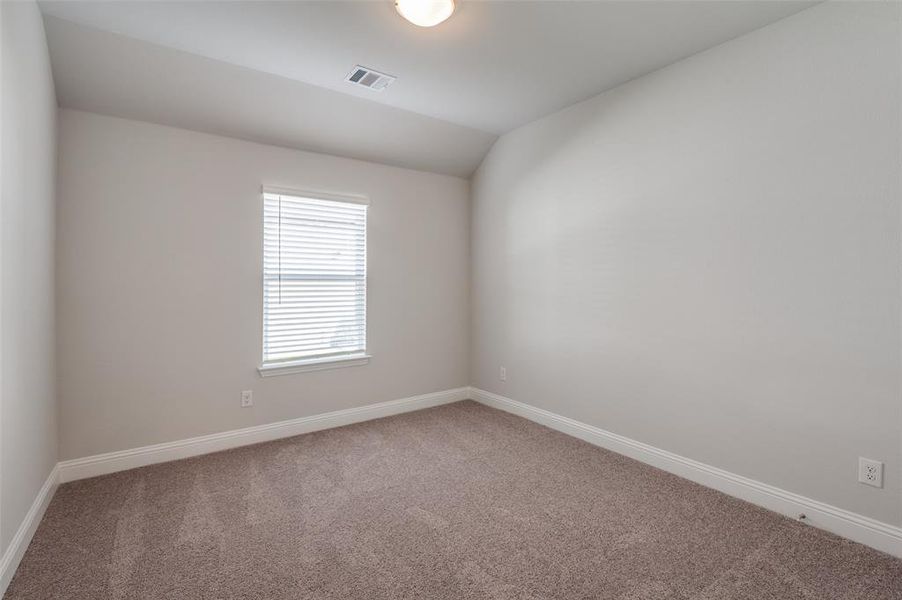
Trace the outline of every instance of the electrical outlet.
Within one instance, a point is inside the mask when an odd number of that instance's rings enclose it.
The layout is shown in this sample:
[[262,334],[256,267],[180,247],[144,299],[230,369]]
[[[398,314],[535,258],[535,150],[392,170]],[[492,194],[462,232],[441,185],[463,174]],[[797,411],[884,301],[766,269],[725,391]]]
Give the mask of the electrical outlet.
[[506,381],[507,379],[506,371],[506,367],[502,366],[501,365],[499,372],[499,376],[501,381]]
[[253,406],[253,392],[250,390],[246,390],[241,392],[241,407],[248,407]]
[[858,481],[864,484],[879,488],[883,487],[883,463],[875,460],[859,457],[859,464]]

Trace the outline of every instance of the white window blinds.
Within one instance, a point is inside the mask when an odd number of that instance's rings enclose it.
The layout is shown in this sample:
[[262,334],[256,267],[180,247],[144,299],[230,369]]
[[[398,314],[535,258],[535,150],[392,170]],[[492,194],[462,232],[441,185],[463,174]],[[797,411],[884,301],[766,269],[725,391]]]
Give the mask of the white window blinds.
[[326,199],[264,190],[264,249],[263,366],[298,362],[337,359],[366,353],[366,234],[367,206],[364,201]]

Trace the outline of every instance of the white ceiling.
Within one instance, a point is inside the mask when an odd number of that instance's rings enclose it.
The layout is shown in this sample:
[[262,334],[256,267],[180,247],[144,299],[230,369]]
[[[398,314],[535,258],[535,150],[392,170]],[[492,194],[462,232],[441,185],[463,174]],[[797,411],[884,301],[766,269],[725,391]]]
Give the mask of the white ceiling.
[[269,144],[464,177],[473,173],[497,136],[307,84],[86,27],[50,17],[44,17],[58,102],[60,106]]
[[[109,92],[131,106],[129,113],[141,113],[140,100],[110,78],[141,79],[125,61],[108,54],[124,50],[131,60],[147,59],[142,68],[158,68],[158,77],[143,84],[142,93],[168,96],[166,111],[197,100],[171,88],[166,95],[155,88],[170,86],[170,71],[197,69],[201,80],[190,87],[223,103],[215,108],[226,122],[232,100],[213,84],[228,85],[224,69],[237,65],[250,70],[244,76],[262,87],[246,98],[245,113],[257,99],[271,95],[270,85],[282,91],[297,82],[296,100],[304,101],[320,92],[325,111],[309,117],[322,129],[368,107],[403,109],[391,112],[395,123],[407,122],[403,115],[429,117],[408,125],[416,131],[425,122],[430,136],[455,123],[457,140],[449,142],[468,156],[445,157],[451,152],[433,149],[440,163],[438,168],[420,155],[423,145],[449,144],[445,137],[415,136],[408,144],[416,150],[411,157],[392,156],[381,161],[466,176],[474,169],[495,136],[680,59],[763,26],[814,4],[808,1],[639,1],[458,2],[458,11],[446,22],[432,29],[417,28],[396,15],[391,0],[310,2],[276,1],[193,1],[42,1],[45,14],[183,52],[173,52],[47,18],[60,103],[104,104],[108,112],[116,101],[108,98]],[[358,88],[342,80],[356,63],[399,77],[391,87],[380,93]],[[330,150],[329,131],[312,149],[286,130],[279,144],[344,154],[341,144]],[[259,137],[265,142],[278,132],[278,115],[271,113],[274,131]],[[381,126],[378,134],[403,142],[390,127]],[[245,118],[234,125],[248,130],[259,126]],[[221,80],[199,72],[221,70]],[[158,122],[168,118],[159,107],[154,120]],[[86,89],[100,82],[103,94]],[[378,140],[372,140],[373,151],[380,153]],[[299,116],[288,112],[284,123]],[[372,159],[367,151],[353,156]],[[198,56],[218,61],[198,62]],[[261,78],[260,72],[280,77]],[[102,65],[84,64],[99,59]],[[191,128],[208,130],[209,124]]]

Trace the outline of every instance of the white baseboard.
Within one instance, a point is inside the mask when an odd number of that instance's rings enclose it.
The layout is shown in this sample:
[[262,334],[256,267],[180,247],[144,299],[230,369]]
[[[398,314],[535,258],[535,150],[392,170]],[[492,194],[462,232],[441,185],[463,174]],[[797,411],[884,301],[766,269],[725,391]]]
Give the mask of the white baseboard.
[[804,513],[809,524],[898,557],[902,557],[902,528],[879,521],[701,463],[554,413],[476,388],[471,388],[470,398],[485,405],[512,413],[596,445],[629,457],[730,495],[792,518]]
[[436,406],[469,398],[470,388],[464,387],[391,401],[236,430],[70,460],[58,464],[61,483],[107,474],[153,464],[171,461],[247,445],[274,440]]
[[0,560],[0,598],[2,598],[35,532],[58,485],[58,464],[53,469],[40,489],[20,526]]

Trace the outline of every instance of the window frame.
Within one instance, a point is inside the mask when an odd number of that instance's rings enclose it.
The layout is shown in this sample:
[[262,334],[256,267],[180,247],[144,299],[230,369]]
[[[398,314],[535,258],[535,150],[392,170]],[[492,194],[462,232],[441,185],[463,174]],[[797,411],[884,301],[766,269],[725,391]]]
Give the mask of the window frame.
[[[260,269],[261,327],[259,339],[260,345],[260,362],[257,369],[260,376],[265,377],[364,365],[368,363],[371,357],[369,350],[370,340],[368,314],[369,292],[369,271],[368,267],[369,241],[369,214],[370,198],[364,195],[337,193],[263,185],[259,197],[259,212],[261,227],[261,253],[259,263]],[[266,334],[265,316],[266,312],[265,293],[266,278],[264,265],[265,243],[265,194],[275,194],[335,202],[363,205],[368,206],[364,223],[364,246],[363,250],[364,272],[364,350],[357,352],[339,355],[316,356],[286,361],[264,361],[264,341]]]

